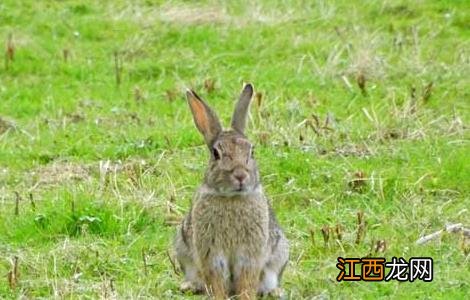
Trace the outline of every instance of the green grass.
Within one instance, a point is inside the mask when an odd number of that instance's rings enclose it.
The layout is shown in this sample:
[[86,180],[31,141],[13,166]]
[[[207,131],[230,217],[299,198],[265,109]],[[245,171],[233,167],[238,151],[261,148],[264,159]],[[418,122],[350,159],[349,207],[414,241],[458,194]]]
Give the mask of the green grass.
[[[197,5],[182,1],[21,1],[5,0],[0,3],[0,41],[6,42],[10,33],[15,48],[14,61],[0,67],[0,149],[0,298],[187,298],[177,290],[182,278],[174,272],[168,254],[175,231],[174,223],[187,212],[194,189],[201,182],[208,155],[183,98],[185,86],[195,88],[216,109],[226,125],[243,82],[252,82],[262,95],[261,106],[252,104],[248,135],[256,145],[256,153],[265,189],[291,242],[291,259],[282,284],[290,299],[333,298],[465,298],[470,291],[469,242],[458,234],[447,234],[424,245],[416,245],[416,239],[441,229],[450,222],[470,226],[470,154],[468,127],[470,119],[470,6],[467,1],[332,1],[229,2],[209,1]],[[434,258],[434,282],[335,282],[339,271],[335,266],[337,257],[363,257],[369,255],[388,258],[427,256]],[[367,224],[364,239],[356,245],[357,212],[363,211]],[[343,231],[341,240],[332,232],[326,245],[320,230],[325,226],[333,228],[339,223]],[[17,256],[19,277],[14,288],[6,278]],[[118,53],[122,68],[120,86],[116,84],[114,53]],[[353,184],[357,172],[362,172],[365,184]],[[366,93],[361,92],[357,78],[364,76]],[[381,239],[387,246],[376,253],[374,246]],[[205,81],[216,83],[213,92],[204,87]],[[322,128],[328,115],[328,129]]]

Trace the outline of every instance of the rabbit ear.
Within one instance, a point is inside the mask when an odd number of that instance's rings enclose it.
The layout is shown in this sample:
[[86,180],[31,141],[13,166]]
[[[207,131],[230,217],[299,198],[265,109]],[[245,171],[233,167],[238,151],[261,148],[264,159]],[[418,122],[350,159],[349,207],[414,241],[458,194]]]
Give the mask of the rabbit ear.
[[249,83],[244,86],[244,87],[239,99],[237,103],[232,117],[231,126],[232,128],[242,134],[244,133],[248,111],[249,106],[253,95],[253,85]]
[[199,131],[202,133],[207,144],[210,145],[214,142],[215,139],[222,130],[220,123],[214,111],[193,91],[188,89],[186,92],[186,96],[194,119],[195,124]]

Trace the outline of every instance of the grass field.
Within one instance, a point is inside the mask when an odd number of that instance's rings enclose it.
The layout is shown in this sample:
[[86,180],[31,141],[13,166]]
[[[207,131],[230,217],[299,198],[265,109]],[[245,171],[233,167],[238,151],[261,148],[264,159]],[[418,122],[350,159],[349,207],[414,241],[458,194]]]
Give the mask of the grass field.
[[[470,5],[468,1],[255,1],[162,2],[144,1],[62,1],[4,0],[0,2],[0,39],[1,43],[0,92],[0,298],[57,298],[74,299],[115,298],[198,299],[202,297],[181,294],[177,288],[182,279],[173,269],[170,251],[176,224],[188,210],[194,189],[201,182],[208,156],[184,98],[184,88],[193,87],[217,110],[226,125],[243,82],[252,82],[258,92],[252,108],[247,133],[255,145],[263,183],[291,243],[291,258],[282,284],[289,299],[368,298],[430,298],[465,299],[470,293],[469,241],[461,234],[446,234],[421,246],[415,243],[421,236],[436,232],[447,224],[460,223],[470,227],[470,154],[468,125],[470,120]],[[338,257],[432,257],[435,261],[433,282],[336,282]],[[358,226],[357,214],[363,214],[364,226]]]

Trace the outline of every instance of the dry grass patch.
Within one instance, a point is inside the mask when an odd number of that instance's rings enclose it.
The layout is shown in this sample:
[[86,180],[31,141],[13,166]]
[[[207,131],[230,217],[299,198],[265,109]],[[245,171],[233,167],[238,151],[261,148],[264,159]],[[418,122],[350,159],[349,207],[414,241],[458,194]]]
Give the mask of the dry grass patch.
[[224,8],[216,6],[205,6],[197,4],[181,4],[176,6],[172,5],[165,5],[159,10],[158,17],[161,20],[165,22],[179,23],[182,24],[202,24],[225,23],[229,22],[231,18],[228,14]]
[[119,8],[113,7],[115,6],[109,8],[111,18],[115,20],[127,20],[145,26],[150,26],[154,25],[159,21],[172,23],[185,24],[189,25],[194,24],[201,24],[228,23],[231,18],[223,7],[217,6],[211,6],[199,4],[173,4],[165,4],[159,7],[154,6],[150,7],[135,6],[130,4],[124,7]]
[[295,15],[294,9],[278,10],[260,5],[254,5],[250,4],[242,15],[233,15],[226,6],[218,4],[212,4],[182,3],[178,4],[170,3],[166,3],[161,6],[144,7],[129,5],[120,8],[110,7],[109,14],[113,20],[129,20],[145,27],[149,27],[153,26],[158,22],[163,22],[181,25],[224,24],[240,27],[253,23],[272,24],[278,24],[298,19]]
[[34,186],[45,185],[59,185],[68,182],[78,181],[82,181],[87,180],[91,178],[91,168],[87,165],[69,162],[62,162],[58,161],[51,164],[43,166],[38,167],[29,173],[29,175],[35,182]]

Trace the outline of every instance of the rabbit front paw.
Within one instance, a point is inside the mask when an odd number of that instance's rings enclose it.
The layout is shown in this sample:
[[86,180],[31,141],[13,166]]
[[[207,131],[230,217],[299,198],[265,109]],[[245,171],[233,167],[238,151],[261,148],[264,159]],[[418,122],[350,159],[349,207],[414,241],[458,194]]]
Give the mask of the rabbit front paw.
[[204,289],[202,285],[194,283],[190,281],[183,281],[180,286],[180,291],[184,293],[191,292],[195,294],[199,294],[204,292]]

